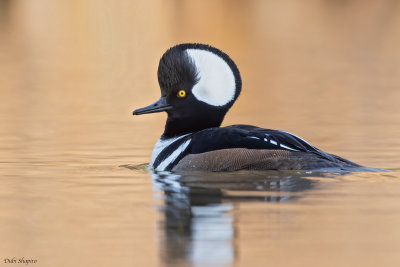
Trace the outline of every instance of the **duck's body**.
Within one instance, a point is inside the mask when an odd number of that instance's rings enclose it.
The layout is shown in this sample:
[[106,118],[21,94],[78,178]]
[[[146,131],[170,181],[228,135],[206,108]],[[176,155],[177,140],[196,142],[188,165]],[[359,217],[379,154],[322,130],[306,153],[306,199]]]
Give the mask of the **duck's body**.
[[371,169],[359,165],[343,158],[321,151],[300,138],[289,133],[276,130],[265,129],[248,125],[233,125],[228,127],[216,128],[210,128],[172,138],[160,138],[153,151],[151,163],[151,167],[157,170],[172,171],[226,171],[249,170],[346,170],[366,171]]
[[226,113],[233,104],[241,92],[241,80],[239,72],[233,61],[223,52],[210,46],[199,44],[182,44],[171,48],[161,57],[158,73],[162,96],[158,101],[147,107],[133,111],[135,115],[165,111],[169,114],[163,135],[156,144],[153,151],[150,166],[156,170],[163,171],[220,171],[253,170],[319,170],[372,171],[376,169],[361,166],[343,158],[323,152],[297,136],[284,131],[265,129],[248,125],[235,125],[221,128],[220,126]]

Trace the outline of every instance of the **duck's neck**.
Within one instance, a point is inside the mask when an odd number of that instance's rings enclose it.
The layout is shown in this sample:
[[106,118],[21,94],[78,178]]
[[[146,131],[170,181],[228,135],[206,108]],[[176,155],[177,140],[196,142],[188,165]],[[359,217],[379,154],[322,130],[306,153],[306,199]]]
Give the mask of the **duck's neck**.
[[213,118],[207,117],[209,118],[203,118],[181,119],[176,119],[168,117],[165,127],[164,134],[163,132],[162,138],[171,138],[186,134],[200,131],[208,128],[219,127],[223,121],[223,117],[221,118],[217,116]]

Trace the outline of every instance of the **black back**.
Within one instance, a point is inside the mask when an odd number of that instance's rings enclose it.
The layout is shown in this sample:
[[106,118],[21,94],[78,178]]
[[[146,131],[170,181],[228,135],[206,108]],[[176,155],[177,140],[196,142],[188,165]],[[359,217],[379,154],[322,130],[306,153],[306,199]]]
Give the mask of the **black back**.
[[311,153],[317,156],[333,162],[343,161],[339,157],[326,153],[318,149],[307,142],[287,132],[277,130],[265,129],[248,125],[233,125],[221,128],[209,128],[186,136],[176,141],[162,151],[155,160],[153,167],[155,168],[178,147],[186,141],[191,140],[189,146],[165,169],[170,170],[185,156],[189,154],[198,154],[217,150],[235,148],[278,150],[297,151]]

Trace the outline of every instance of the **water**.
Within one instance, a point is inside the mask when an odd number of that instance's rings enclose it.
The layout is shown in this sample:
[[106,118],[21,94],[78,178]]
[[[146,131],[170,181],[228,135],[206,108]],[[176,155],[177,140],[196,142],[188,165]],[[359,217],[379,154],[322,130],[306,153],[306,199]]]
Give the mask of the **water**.
[[[392,1],[330,1],[316,0],[301,4],[290,1],[220,1],[213,3],[193,1],[115,1],[111,4],[97,1],[17,1],[3,0],[0,4],[0,208],[0,263],[6,266],[5,259],[35,259],[34,266],[390,266],[397,266],[400,259],[400,68],[400,26],[399,5]],[[244,85],[242,95],[227,116],[224,125],[243,123],[293,132],[325,151],[343,156],[363,165],[391,169],[384,173],[251,172],[214,174],[194,173],[181,175],[148,172],[146,168],[153,145],[162,133],[165,113],[132,117],[131,110],[150,104],[159,97],[156,75],[158,60],[167,47],[186,41],[210,43],[231,55],[241,70]]]

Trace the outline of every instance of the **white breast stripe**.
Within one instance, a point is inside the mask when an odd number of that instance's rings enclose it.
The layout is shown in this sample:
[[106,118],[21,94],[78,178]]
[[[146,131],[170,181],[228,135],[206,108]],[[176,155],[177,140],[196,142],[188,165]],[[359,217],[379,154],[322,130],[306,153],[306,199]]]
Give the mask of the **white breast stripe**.
[[165,168],[179,156],[187,147],[191,141],[191,139],[189,139],[186,141],[176,149],[176,150],[160,163],[156,169],[156,170],[161,171],[165,170]]
[[280,147],[290,150],[294,151],[298,151],[300,150],[293,149],[285,145],[281,144],[280,143]]
[[175,141],[180,139],[190,134],[187,134],[173,138],[167,139],[162,139],[160,138],[155,145],[152,152],[150,167],[153,167],[154,162],[159,154],[167,147]]

